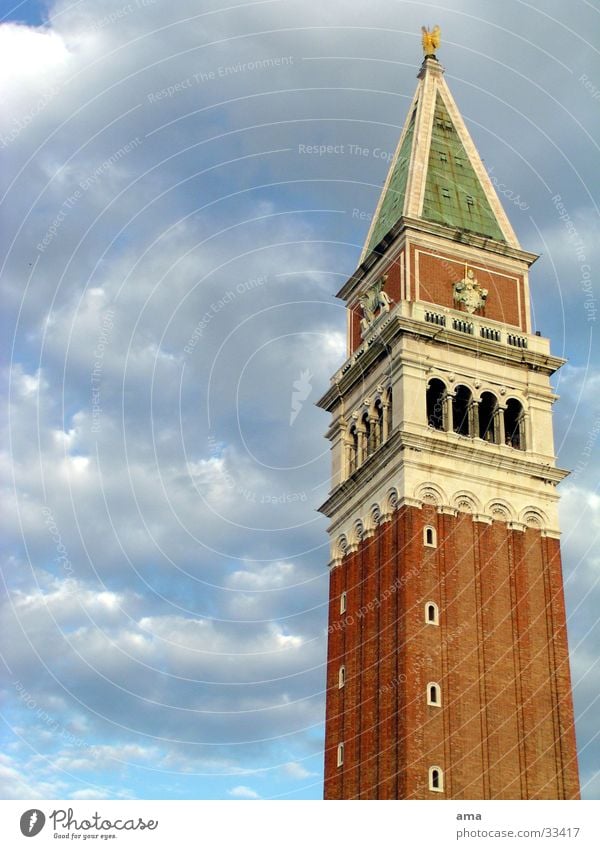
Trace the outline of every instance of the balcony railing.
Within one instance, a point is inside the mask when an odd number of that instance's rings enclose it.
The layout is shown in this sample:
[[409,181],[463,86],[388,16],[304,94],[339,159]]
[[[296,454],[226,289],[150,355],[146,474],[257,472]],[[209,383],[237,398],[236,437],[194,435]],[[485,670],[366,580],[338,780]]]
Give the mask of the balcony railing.
[[[446,309],[442,311],[432,309],[422,302],[408,302],[404,301],[395,305],[389,315],[395,314],[400,318],[424,321],[441,329],[470,335],[500,345],[508,345],[514,348],[531,351],[535,353],[550,355],[548,339],[535,335],[522,335],[509,330],[505,325],[487,318],[463,313],[456,310]],[[373,338],[367,338],[351,355],[332,379],[333,383],[351,368],[366,352],[375,339],[375,333]]]

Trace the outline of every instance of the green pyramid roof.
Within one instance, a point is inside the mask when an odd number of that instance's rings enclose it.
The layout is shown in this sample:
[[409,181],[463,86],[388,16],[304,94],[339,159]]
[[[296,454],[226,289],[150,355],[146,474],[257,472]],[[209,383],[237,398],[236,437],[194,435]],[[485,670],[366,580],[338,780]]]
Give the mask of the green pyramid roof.
[[393,171],[378,212],[377,219],[371,233],[368,249],[372,250],[375,246],[390,230],[403,214],[404,201],[414,132],[416,106],[412,114],[406,133],[397,158],[393,166]]
[[504,242],[504,237],[481,184],[472,166],[442,99],[438,92],[436,100],[422,214],[422,218],[454,228],[463,229]]
[[381,242],[402,217],[432,222],[457,230],[462,230],[519,248],[518,240],[504,211],[443,76],[443,69],[434,57],[426,57],[418,75],[419,83],[400,143],[392,162],[366,241],[360,261]]

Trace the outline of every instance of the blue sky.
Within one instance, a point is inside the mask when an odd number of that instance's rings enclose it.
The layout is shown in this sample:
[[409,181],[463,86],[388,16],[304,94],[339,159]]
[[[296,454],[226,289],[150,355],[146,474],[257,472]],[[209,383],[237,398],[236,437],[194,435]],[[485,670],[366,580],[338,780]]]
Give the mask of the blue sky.
[[[599,12],[591,3],[454,2],[435,5],[385,0],[318,3],[289,0],[224,5],[217,3],[84,0],[5,7],[0,36],[2,63],[2,288],[6,311],[4,389],[9,402],[3,459],[2,657],[0,795],[5,798],[317,798],[321,797],[328,544],[325,519],[314,511],[328,491],[327,417],[313,405],[344,357],[345,315],[334,294],[355,266],[416,83],[421,23],[442,25],[446,77],[524,247],[541,254],[531,278],[535,325],[570,362],[556,376],[555,432],[559,466],[576,470],[561,486],[565,582],[584,796],[600,799],[598,576],[600,392],[596,338],[598,214]],[[307,398],[291,424],[292,392],[300,379]],[[302,151],[323,143],[336,148],[322,157]]]

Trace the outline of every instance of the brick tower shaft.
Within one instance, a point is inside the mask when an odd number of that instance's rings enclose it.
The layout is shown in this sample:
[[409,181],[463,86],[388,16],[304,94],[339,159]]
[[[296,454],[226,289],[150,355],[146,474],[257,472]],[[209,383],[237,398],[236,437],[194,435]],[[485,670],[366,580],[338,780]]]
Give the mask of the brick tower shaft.
[[500,204],[435,57],[427,55],[418,75],[418,85],[357,269],[338,293],[348,310],[348,356],[318,404],[331,413],[332,489],[321,511],[329,517],[331,544],[324,797],[334,799],[575,799],[579,788],[560,554],[556,485],[567,475],[555,465],[550,377],[565,361],[551,355],[548,340],[531,332],[528,271],[537,256],[523,250]]

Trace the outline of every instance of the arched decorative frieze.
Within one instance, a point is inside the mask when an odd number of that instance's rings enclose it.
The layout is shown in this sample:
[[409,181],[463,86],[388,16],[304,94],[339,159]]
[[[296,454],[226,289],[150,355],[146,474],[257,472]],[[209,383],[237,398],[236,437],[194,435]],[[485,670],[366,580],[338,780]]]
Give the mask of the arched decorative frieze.
[[388,490],[386,497],[386,504],[387,510],[390,514],[394,512],[398,509],[399,496],[396,488],[391,488],[393,489]]
[[363,523],[364,529],[364,533],[363,538],[368,538],[374,535],[376,529],[381,522],[381,510],[378,504],[373,504],[368,514],[365,518]]
[[527,527],[541,529],[539,530],[546,528],[548,524],[547,518],[543,512],[538,508],[531,506],[525,508],[521,513],[519,519],[520,522]]
[[340,565],[347,554],[348,554],[349,550],[348,542],[345,534],[341,534],[336,540],[333,546],[332,557],[332,562],[334,567]]
[[460,512],[475,514],[481,513],[481,505],[479,500],[473,493],[466,491],[460,491],[455,493],[452,499],[452,506],[454,507]]
[[357,551],[360,544],[365,538],[365,528],[362,519],[357,519],[354,523],[351,538],[349,541],[349,551],[353,552]]
[[449,502],[443,490],[438,485],[431,482],[426,482],[416,487],[414,495],[420,501],[424,504],[429,504],[439,507]]
[[507,502],[500,499],[494,499],[487,504],[485,512],[492,517],[492,520],[506,522],[516,519],[515,513],[511,506]]

